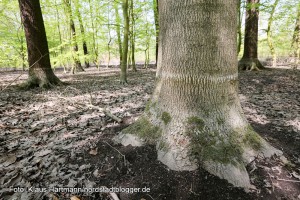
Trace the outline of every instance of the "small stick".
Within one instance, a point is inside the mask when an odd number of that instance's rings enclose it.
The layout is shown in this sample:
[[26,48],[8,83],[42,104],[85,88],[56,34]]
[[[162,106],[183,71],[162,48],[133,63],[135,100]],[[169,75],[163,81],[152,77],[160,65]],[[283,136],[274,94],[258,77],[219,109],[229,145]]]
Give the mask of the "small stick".
[[300,183],[300,181],[294,180],[290,180],[284,179],[276,178],[276,180],[288,182]]
[[122,156],[123,156],[124,160],[124,164],[126,167],[126,158],[124,154],[123,154],[118,150],[112,146],[107,142],[105,142],[106,144],[110,146],[110,147],[116,151]]

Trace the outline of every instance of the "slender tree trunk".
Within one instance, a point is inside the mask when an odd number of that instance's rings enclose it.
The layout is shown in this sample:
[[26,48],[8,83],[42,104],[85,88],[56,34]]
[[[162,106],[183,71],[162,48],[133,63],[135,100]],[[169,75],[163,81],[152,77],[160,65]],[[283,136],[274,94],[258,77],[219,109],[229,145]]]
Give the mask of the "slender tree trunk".
[[258,59],[258,30],[259,8],[259,1],[261,0],[247,0],[246,18],[245,31],[244,49],[244,53],[242,58],[239,62],[239,69],[242,70],[255,70],[264,69],[264,67]]
[[199,165],[211,173],[227,180],[236,186],[243,187],[251,187],[245,165],[250,162],[260,153],[268,157],[279,151],[273,148],[250,127],[243,114],[238,95],[238,74],[236,57],[237,53],[236,42],[237,13],[236,8],[237,0],[216,0],[196,1],[184,0],[180,1],[168,0],[159,0],[160,18],[160,39],[156,88],[143,116],[136,122],[124,130],[115,140],[125,145],[131,144],[137,146],[147,143],[156,144],[159,160],[173,170],[196,170]]
[[118,44],[119,49],[120,65],[121,67],[123,53],[122,50],[122,46],[121,31],[120,27],[121,21],[118,8],[118,2],[114,2],[115,15],[116,19],[116,29]]
[[110,6],[108,3],[108,11],[107,15],[108,23],[108,34],[109,40],[107,46],[108,55],[107,64],[107,68],[109,68],[111,56],[111,52],[110,48],[112,39],[111,35],[110,20]]
[[74,24],[70,0],[64,0],[66,6],[67,12],[69,18],[71,33],[72,37],[71,37],[73,45],[73,50],[75,54],[74,56],[75,66],[72,67],[71,72],[73,75],[76,72],[84,71],[84,70],[81,65],[80,61],[78,57],[79,55],[79,51],[77,41],[76,31],[75,24]]
[[84,27],[82,18],[79,8],[79,1],[77,0],[75,0],[76,14],[79,22],[81,34],[82,36],[82,44],[84,56],[85,67],[88,68],[90,67],[90,65],[88,61],[87,57],[89,53],[88,51],[86,39]]
[[135,73],[137,70],[135,62],[135,20],[134,13],[133,0],[131,0],[130,3],[130,9],[131,25],[131,39],[130,37],[131,41],[130,43],[131,45],[131,61],[132,69]]
[[60,47],[60,53],[63,54],[63,49],[61,45],[62,45],[62,37],[60,25],[60,17],[57,5],[57,1],[55,0],[56,17],[57,19],[57,29],[59,37]]
[[159,36],[159,16],[158,18],[159,13],[158,4],[158,0],[153,0],[153,7],[154,15],[155,23],[156,39],[156,63],[157,65],[158,54]]
[[268,22],[268,26],[266,31],[267,33],[267,37],[268,45],[270,49],[273,61],[273,62],[272,66],[275,67],[277,66],[277,57],[275,49],[273,44],[272,37],[272,33],[271,28],[273,21],[273,19],[276,7],[277,7],[279,0],[275,0],[274,5],[273,3],[272,8]]
[[29,77],[26,83],[21,87],[28,89],[34,87],[40,87],[47,88],[53,85],[61,84],[62,83],[55,75],[52,70],[50,61],[49,52],[46,34],[39,0],[19,0],[19,6],[21,14],[22,22],[24,26],[25,34],[26,38],[28,55],[29,71]]
[[[93,44],[93,49],[95,56],[95,58],[94,63],[97,64],[98,56],[98,50],[96,46],[96,44],[95,33],[96,33],[94,21],[93,8],[92,10],[91,0],[89,0],[89,7],[90,13],[89,11],[90,15],[92,28],[92,34],[93,42],[92,46]],[[99,69],[99,66],[98,67]]]
[[298,66],[300,62],[300,2],[298,5],[297,16],[294,32],[293,37],[292,46],[294,49],[294,54],[297,60],[296,61],[296,67],[293,67],[296,69]]
[[124,22],[124,32],[122,50],[122,58],[121,67],[120,80],[121,84],[123,84],[127,83],[127,67],[128,49],[129,29],[129,24],[128,7],[128,0],[123,0],[122,6]]

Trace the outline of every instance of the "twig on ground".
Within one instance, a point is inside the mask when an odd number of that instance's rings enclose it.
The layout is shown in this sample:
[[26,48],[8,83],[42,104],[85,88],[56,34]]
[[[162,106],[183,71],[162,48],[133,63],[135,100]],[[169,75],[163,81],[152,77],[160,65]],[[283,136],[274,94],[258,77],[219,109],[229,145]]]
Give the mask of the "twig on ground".
[[126,158],[124,154],[123,154],[118,150],[112,146],[107,142],[105,142],[106,144],[116,151],[122,156],[123,156],[124,162],[125,167],[126,165]]
[[300,181],[295,180],[291,180],[285,179],[276,178],[276,180],[288,182],[300,183]]

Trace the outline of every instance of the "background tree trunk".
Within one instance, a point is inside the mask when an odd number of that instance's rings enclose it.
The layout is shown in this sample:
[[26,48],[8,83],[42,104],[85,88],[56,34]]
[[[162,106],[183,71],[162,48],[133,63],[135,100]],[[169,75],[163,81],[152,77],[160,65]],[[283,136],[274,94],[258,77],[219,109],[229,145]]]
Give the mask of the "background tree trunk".
[[260,153],[268,157],[277,151],[258,135],[248,124],[243,114],[238,97],[238,77],[236,56],[237,52],[236,43],[237,12],[236,8],[237,0],[176,1],[170,0],[159,0],[160,18],[160,37],[157,78],[157,84],[152,98],[147,107],[143,116],[136,122],[127,128],[115,139],[123,144],[141,145],[145,142],[157,144],[158,159],[172,170],[196,170],[199,164],[211,173],[227,180],[236,186],[245,187],[251,187],[245,165],[251,161]]
[[27,45],[28,56],[29,70],[29,77],[27,82],[22,86],[26,89],[38,86],[40,87],[47,88],[53,85],[61,84],[61,82],[55,75],[51,67],[47,39],[41,9],[39,0],[19,0],[19,6],[21,14],[22,22],[24,26],[25,34]]
[[119,49],[120,65],[121,65],[123,59],[122,58],[123,53],[122,52],[122,44],[121,33],[120,26],[121,22],[119,21],[121,21],[118,8],[118,2],[114,2],[115,16],[116,14],[115,18],[116,16],[116,29],[118,44]]
[[71,6],[70,0],[64,0],[66,6],[67,12],[69,19],[70,26],[71,32],[71,38],[73,46],[73,49],[75,54],[74,56],[75,66],[72,67],[71,72],[73,74],[77,72],[84,71],[84,70],[81,65],[80,61],[78,57],[79,56],[79,52],[76,35],[76,30],[73,18]]
[[131,49],[131,55],[128,56],[132,56],[131,57],[130,61],[131,60],[132,69],[135,73],[137,70],[135,62],[135,20],[134,11],[133,0],[130,0],[130,10],[131,26],[131,32],[130,36],[131,35],[130,39]]
[[261,63],[258,59],[258,30],[259,8],[259,0],[247,0],[246,11],[245,33],[244,46],[244,53],[242,58],[239,62],[239,69],[242,70],[255,70],[264,69],[263,65]]
[[84,27],[81,14],[79,8],[79,4],[78,0],[75,0],[76,14],[79,22],[81,34],[82,36],[82,44],[84,56],[85,67],[88,68],[90,67],[87,57],[89,53],[88,52],[87,44],[86,39]]
[[129,31],[129,23],[128,6],[128,0],[123,0],[122,6],[124,22],[124,33],[123,37],[122,54],[121,71],[120,76],[120,80],[121,84],[123,84],[127,83],[127,67],[128,49]]
[[267,37],[268,45],[270,49],[273,61],[273,62],[272,66],[275,67],[277,66],[277,57],[276,53],[272,39],[272,33],[271,28],[273,21],[275,11],[278,4],[279,0],[275,0],[274,4],[272,5],[272,9],[270,13],[270,18],[269,16],[267,31],[266,30],[267,34]]
[[299,63],[300,63],[300,2],[298,5],[297,16],[294,32],[293,37],[292,46],[294,49],[294,54],[297,60],[296,63],[296,67],[294,68],[297,68]]

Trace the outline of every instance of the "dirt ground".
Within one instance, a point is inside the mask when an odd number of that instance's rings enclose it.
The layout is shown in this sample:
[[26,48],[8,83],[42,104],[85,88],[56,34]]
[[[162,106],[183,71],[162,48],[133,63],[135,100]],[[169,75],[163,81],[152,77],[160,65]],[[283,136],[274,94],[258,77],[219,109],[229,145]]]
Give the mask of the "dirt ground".
[[[212,175],[201,169],[191,172],[178,172],[172,171],[158,161],[154,146],[134,147],[126,147],[113,143],[112,137],[137,119],[142,113],[154,87],[155,75],[155,69],[140,69],[137,73],[129,72],[129,84],[125,86],[119,84],[118,68],[103,68],[99,71],[95,68],[88,68],[85,72],[75,75],[65,74],[61,71],[55,71],[60,79],[69,84],[48,90],[37,89],[28,91],[18,91],[14,85],[21,82],[27,78],[26,73],[20,71],[10,72],[0,72],[0,152],[0,199],[7,200],[17,199],[90,200],[98,199],[145,200],[208,200],[241,199],[246,200],[259,199],[268,200],[285,199],[300,200],[300,71],[288,69],[275,69],[256,72],[240,72],[240,98],[245,115],[256,131],[274,146],[283,151],[284,155],[287,159],[275,157],[266,159],[259,156],[248,167],[251,180],[256,189],[246,192]],[[106,115],[107,111],[120,118],[123,122],[118,122]],[[78,187],[78,191],[70,190]],[[111,189],[110,193],[103,190]],[[13,80],[22,74],[18,80]]]

